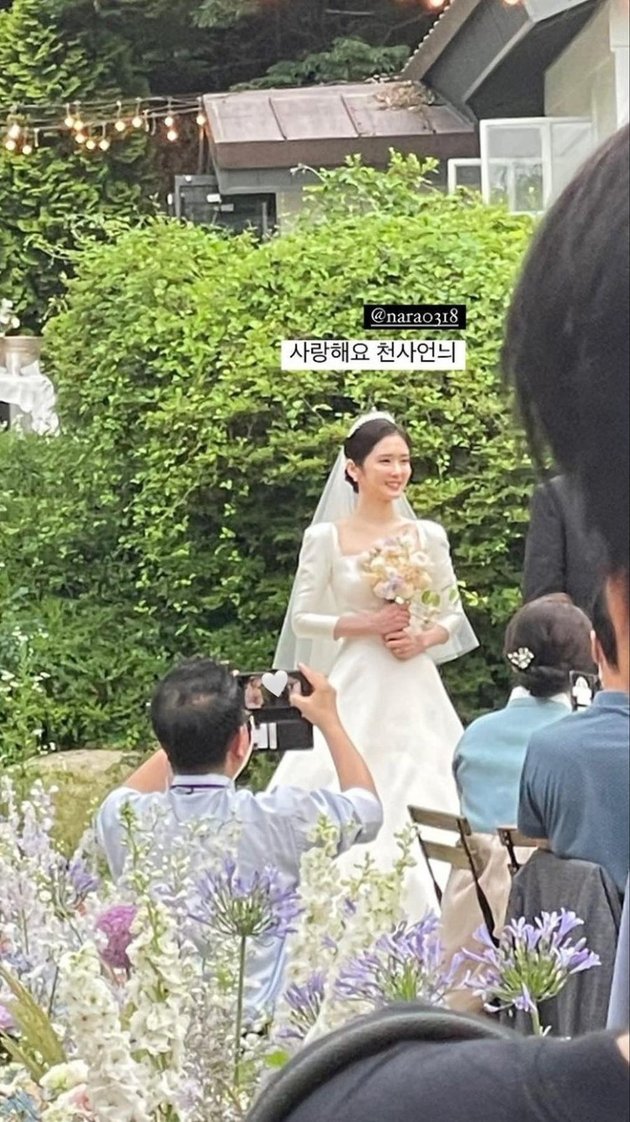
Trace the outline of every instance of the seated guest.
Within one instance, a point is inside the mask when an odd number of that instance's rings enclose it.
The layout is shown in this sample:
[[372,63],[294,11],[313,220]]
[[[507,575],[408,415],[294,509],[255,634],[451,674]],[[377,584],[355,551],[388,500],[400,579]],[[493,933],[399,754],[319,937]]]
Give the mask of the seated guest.
[[630,799],[630,707],[619,665],[615,634],[603,592],[597,596],[592,612],[594,658],[598,666],[602,688],[589,708],[570,716],[552,728],[541,729],[530,740],[522,772],[518,824],[521,831],[530,836],[547,838],[554,853],[561,857],[582,859],[600,865],[608,872],[621,893],[624,889],[629,869]]
[[[339,828],[339,851],[374,840],[382,823],[382,810],[369,769],[343,728],[337,712],[335,692],[322,675],[302,667],[314,690],[310,696],[291,695],[292,704],[323,733],[337,773],[341,793],[284,787],[256,794],[245,788],[236,789],[234,781],[246,765],[252,752],[251,730],[244,707],[244,696],[235,677],[225,666],[205,658],[188,660],[172,670],[157,685],[151,704],[151,720],[160,749],[130,777],[124,785],[107,796],[97,815],[97,833],[114,878],[120,878],[127,858],[128,832],[120,813],[128,804],[140,820],[157,822],[156,852],[166,839],[180,839],[190,825],[211,823],[214,834],[234,822],[240,831],[236,840],[238,872],[246,877],[272,866],[280,872],[288,888],[298,886],[302,854],[316,844],[315,831],[323,816]],[[278,938],[259,941],[249,956],[246,1001],[251,1017],[272,1005],[282,981],[283,943]]]
[[538,730],[567,716],[570,711],[570,674],[572,670],[588,673],[594,669],[591,652],[589,621],[582,611],[563,598],[549,595],[528,603],[515,614],[507,627],[504,644],[504,655],[515,677],[516,684],[505,707],[478,718],[466,729],[455,751],[454,773],[461,801],[461,811],[476,832],[493,833],[497,827],[516,824],[521,771],[529,739]]

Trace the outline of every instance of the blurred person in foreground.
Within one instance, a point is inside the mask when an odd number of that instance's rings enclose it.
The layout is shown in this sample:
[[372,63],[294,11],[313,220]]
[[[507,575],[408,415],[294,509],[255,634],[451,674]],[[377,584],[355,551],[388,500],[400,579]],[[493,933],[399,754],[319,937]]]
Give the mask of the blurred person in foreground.
[[[629,206],[629,136],[627,126],[612,137],[581,170],[547,214],[536,235],[514,295],[508,321],[503,365],[516,390],[534,453],[539,460],[547,444],[559,466],[581,491],[586,526],[600,534],[607,553],[607,602],[616,637],[620,683],[629,692],[629,555],[630,443],[628,426],[630,365]],[[425,1117],[434,1122],[625,1122],[630,1116],[628,1086],[629,1041],[626,1018],[624,1033],[596,1033],[570,1042],[537,1038],[444,1044],[386,1043],[378,1054],[352,1062],[278,1122],[320,1122],[341,1117],[346,1122],[404,1122]],[[627,947],[620,946],[619,962],[627,971]]]

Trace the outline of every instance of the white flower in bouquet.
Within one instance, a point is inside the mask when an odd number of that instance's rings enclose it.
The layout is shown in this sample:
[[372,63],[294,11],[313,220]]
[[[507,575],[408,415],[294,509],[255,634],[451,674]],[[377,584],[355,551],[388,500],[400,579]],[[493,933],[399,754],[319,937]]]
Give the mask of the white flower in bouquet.
[[420,548],[413,533],[404,533],[399,536],[386,539],[372,547],[362,559],[361,567],[376,596],[381,600],[409,605],[412,616],[412,628],[427,629],[439,616],[446,601],[452,603],[459,598],[456,586],[438,590],[434,585],[434,567],[425,551]]
[[387,601],[397,601],[410,604],[419,599],[422,592],[431,588],[432,582],[432,567],[427,555],[420,549],[417,542],[411,534],[404,533],[397,537],[387,539],[377,544],[368,551],[362,562],[362,568],[377,597]]

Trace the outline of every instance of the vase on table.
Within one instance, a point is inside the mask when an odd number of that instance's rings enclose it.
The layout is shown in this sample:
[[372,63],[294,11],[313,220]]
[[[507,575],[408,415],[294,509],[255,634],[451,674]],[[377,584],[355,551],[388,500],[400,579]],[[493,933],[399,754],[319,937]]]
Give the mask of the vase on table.
[[22,369],[38,361],[40,357],[42,346],[42,339],[38,336],[14,335],[0,336],[0,368],[4,367],[10,375],[20,375]]

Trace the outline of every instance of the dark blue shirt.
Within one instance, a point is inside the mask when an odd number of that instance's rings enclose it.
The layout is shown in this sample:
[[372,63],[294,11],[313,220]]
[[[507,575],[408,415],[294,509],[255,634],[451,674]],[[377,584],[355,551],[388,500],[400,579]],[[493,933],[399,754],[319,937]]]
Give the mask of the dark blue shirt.
[[553,852],[559,856],[590,861],[604,867],[622,893],[628,876],[629,863],[630,747],[630,708],[628,694],[605,689],[597,695],[589,709],[573,714],[534,734],[528,745],[521,779],[518,823],[520,830],[528,836],[548,838]]

